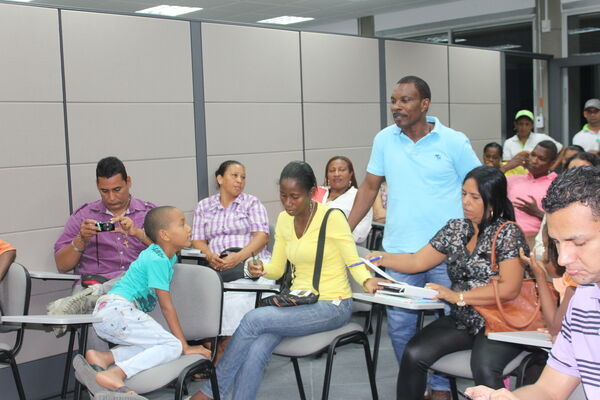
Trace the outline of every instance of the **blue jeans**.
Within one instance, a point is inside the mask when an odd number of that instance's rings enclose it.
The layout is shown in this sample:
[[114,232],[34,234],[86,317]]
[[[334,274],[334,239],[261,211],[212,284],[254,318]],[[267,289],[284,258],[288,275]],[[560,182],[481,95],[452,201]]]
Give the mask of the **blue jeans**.
[[168,362],[174,361],[182,355],[182,344],[175,336],[166,330],[150,316],[137,308],[129,301],[107,297],[100,298],[94,311],[94,315],[103,317],[103,321],[92,325],[99,337],[110,342],[119,345],[111,349],[116,365],[121,368],[128,379],[140,372]]
[[[388,331],[399,364],[401,363],[405,347],[408,341],[415,335],[418,312],[396,307],[387,307]],[[446,264],[443,263],[425,272],[413,274],[406,274],[389,269],[385,270],[396,280],[416,286],[422,287],[429,282],[436,283],[450,288],[451,283],[447,273]],[[438,375],[433,375],[430,382],[432,390],[438,390],[445,391],[449,390],[449,383],[447,379]],[[449,314],[449,306],[446,306],[445,313]]]
[[[217,376],[221,398],[226,398],[229,391],[233,385],[233,400],[255,399],[258,392],[267,362],[272,352],[285,337],[305,336],[311,334],[336,329],[347,323],[352,313],[352,299],[345,299],[337,306],[331,301],[319,301],[314,304],[280,308],[271,306],[259,308],[251,311],[246,314],[232,337],[217,368]],[[209,397],[213,397],[210,383],[206,382],[200,390]]]

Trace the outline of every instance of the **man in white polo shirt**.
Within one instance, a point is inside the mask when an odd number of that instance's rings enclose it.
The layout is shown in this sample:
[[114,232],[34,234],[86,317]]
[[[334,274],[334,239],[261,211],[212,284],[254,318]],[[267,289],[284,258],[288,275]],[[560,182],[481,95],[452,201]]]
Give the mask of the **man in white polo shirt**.
[[577,133],[573,138],[573,144],[583,147],[585,151],[592,152],[598,152],[600,149],[600,99],[594,98],[585,102],[583,114],[587,121],[587,123],[582,130]]
[[505,389],[495,390],[482,386],[467,389],[466,393],[476,400],[504,400],[533,399],[566,400],[581,382],[587,399],[600,399],[600,257],[600,171],[595,167],[580,167],[568,170],[555,179],[542,203],[547,214],[548,232],[550,237],[556,244],[559,253],[558,264],[565,266],[566,271],[579,286],[571,300],[559,334],[553,346],[546,366],[537,382],[533,385],[522,387],[511,393]]

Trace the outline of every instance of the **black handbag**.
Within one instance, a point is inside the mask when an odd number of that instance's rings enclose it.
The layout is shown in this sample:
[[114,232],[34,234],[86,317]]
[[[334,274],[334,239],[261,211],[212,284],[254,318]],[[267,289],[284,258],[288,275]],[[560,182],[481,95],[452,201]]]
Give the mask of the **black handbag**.
[[313,277],[313,287],[317,293],[317,295],[309,290],[291,290],[292,282],[292,273],[294,266],[288,262],[286,271],[280,293],[275,295],[264,298],[259,302],[259,307],[267,306],[286,307],[308,304],[312,304],[317,302],[319,297],[318,291],[323,259],[327,221],[330,213],[337,209],[331,208],[326,213],[322,221],[319,233]]
[[[229,269],[225,270],[216,270],[221,277],[223,282],[230,282],[239,279],[244,278],[244,261],[235,266]],[[239,247],[231,247],[222,251],[218,257],[223,258],[229,254],[238,252],[243,249]]]

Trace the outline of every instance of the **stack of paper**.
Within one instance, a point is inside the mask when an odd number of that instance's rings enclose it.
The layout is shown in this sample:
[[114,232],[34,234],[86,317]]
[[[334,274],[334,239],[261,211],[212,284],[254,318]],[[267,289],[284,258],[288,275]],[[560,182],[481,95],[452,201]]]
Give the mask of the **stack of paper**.
[[436,290],[414,286],[395,280],[381,269],[368,260],[361,258],[362,261],[378,274],[393,282],[382,282],[380,286],[384,286],[388,289],[379,291],[375,294],[391,295],[421,300],[428,299],[434,299],[438,293]]

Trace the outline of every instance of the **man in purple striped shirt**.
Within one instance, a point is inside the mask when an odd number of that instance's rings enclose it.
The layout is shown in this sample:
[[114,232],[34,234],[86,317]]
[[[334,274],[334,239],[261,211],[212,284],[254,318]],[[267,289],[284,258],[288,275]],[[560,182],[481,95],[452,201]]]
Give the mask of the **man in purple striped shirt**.
[[[132,181],[121,161],[115,157],[106,157],[98,162],[96,170],[96,183],[101,199],[93,202],[84,204],[70,216],[61,235],[54,245],[56,267],[59,272],[65,273],[74,269],[74,272],[83,276],[93,274],[111,279],[126,271],[142,250],[152,243],[143,230],[143,221],[148,211],[156,206],[152,203],[143,201],[130,195]],[[113,231],[101,232],[96,222],[114,221],[115,228]]]
[[559,253],[558,263],[566,267],[566,271],[579,286],[571,301],[560,332],[550,354],[547,365],[538,381],[533,385],[523,387],[511,393],[504,389],[498,391],[482,386],[467,389],[467,394],[474,399],[512,400],[517,399],[543,399],[560,400],[567,399],[581,382],[587,399],[600,399],[600,203],[600,171],[594,167],[581,167],[572,169],[559,176],[551,185],[542,203],[547,215],[549,237],[556,242]]

